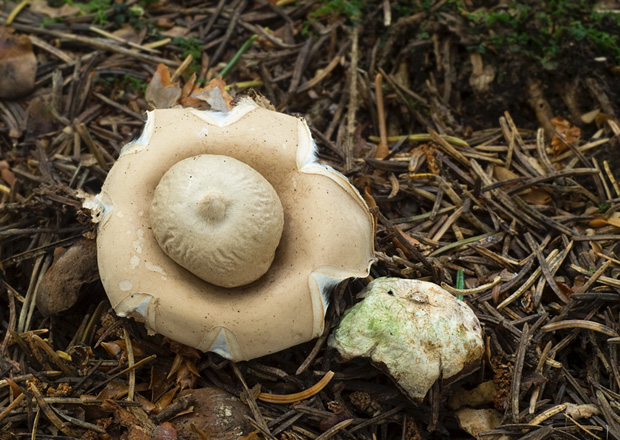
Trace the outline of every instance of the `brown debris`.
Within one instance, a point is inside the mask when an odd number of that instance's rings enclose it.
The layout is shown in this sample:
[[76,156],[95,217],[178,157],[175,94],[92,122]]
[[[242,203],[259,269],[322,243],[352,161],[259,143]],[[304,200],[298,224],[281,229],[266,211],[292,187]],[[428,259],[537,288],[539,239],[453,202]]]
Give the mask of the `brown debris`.
[[[252,431],[252,427],[245,418],[251,415],[249,408],[236,397],[222,390],[212,387],[187,390],[181,395],[191,397],[193,409],[191,413],[177,417],[172,421],[180,437],[190,439],[212,438],[222,440],[235,440],[244,435],[248,435]],[[202,437],[203,433],[207,437]]]
[[176,105],[181,95],[180,81],[172,83],[169,68],[162,64],[159,64],[156,71],[148,85],[145,92],[145,98],[150,105],[154,108],[161,109],[170,108]]
[[11,29],[0,25],[0,98],[16,99],[29,93],[34,89],[37,66],[37,60],[33,52],[31,41],[27,35],[13,33]]
[[67,248],[56,248],[54,252],[54,262],[44,276],[39,286],[37,297],[37,308],[43,315],[47,316],[67,310],[79,300],[82,287],[99,279],[97,268],[96,247],[94,240],[82,240]]
[[[619,308],[620,282],[620,206],[618,136],[617,61],[596,59],[585,38],[580,47],[561,44],[565,54],[555,71],[513,51],[487,47],[485,53],[470,50],[481,43],[463,14],[482,13],[472,1],[460,2],[461,11],[455,11],[453,2],[435,1],[425,10],[400,8],[402,2],[366,2],[358,23],[340,11],[320,16],[320,1],[218,1],[178,5],[161,1],[151,4],[117,2],[97,14],[35,0],[24,8],[8,2],[0,21],[12,20],[11,28],[1,27],[10,68],[0,88],[10,95],[0,102],[0,438],[60,436],[89,439],[150,438],[168,439],[205,436],[209,429],[195,424],[182,430],[177,423],[185,417],[196,421],[198,404],[183,395],[207,388],[236,397],[244,429],[241,439],[460,438],[469,434],[457,425],[456,402],[492,419],[484,438],[620,438]],[[480,372],[454,385],[437,384],[431,398],[414,406],[386,377],[362,361],[340,363],[325,345],[328,332],[316,341],[242,364],[232,364],[216,355],[193,352],[147,332],[134,321],[114,315],[96,275],[94,251],[80,240],[97,235],[74,193],[96,194],[123,145],[140,136],[147,109],[180,106],[227,109],[246,96],[263,105],[308,119],[321,161],[343,172],[357,186],[377,219],[376,258],[371,277],[390,276],[434,280],[454,288],[461,272],[466,286],[452,291],[473,308],[484,328],[486,356]],[[330,301],[328,330],[336,326],[368,280],[355,280],[337,287]],[[271,404],[256,398],[261,394],[297,396],[315,385],[329,370],[335,373],[329,384],[300,403]],[[258,38],[222,79],[218,77],[252,35]],[[487,4],[490,11],[513,13],[512,6],[497,1]],[[171,31],[171,40],[150,31],[155,24]],[[87,284],[88,298],[77,298]]]

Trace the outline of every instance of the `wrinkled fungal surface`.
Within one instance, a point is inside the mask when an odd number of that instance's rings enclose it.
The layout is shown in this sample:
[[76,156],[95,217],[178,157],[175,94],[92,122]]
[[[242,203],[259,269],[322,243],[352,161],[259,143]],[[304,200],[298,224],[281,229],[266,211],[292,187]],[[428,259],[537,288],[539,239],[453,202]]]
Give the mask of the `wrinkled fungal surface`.
[[399,386],[414,400],[422,399],[436,380],[457,377],[474,369],[479,363],[483,353],[483,342],[480,324],[472,310],[463,302],[433,283],[399,278],[378,278],[370,283],[358,296],[364,299],[347,311],[338,327],[329,338],[329,345],[337,349],[341,356],[346,360],[358,357],[369,357],[378,366],[386,370]]
[[185,159],[172,166],[164,175],[155,189],[150,209],[150,220],[153,233],[163,251],[174,261],[200,278],[215,285],[226,287],[235,287],[247,284],[260,278],[270,267],[280,240],[284,223],[282,206],[276,191],[262,175],[241,161],[222,155],[202,154]]

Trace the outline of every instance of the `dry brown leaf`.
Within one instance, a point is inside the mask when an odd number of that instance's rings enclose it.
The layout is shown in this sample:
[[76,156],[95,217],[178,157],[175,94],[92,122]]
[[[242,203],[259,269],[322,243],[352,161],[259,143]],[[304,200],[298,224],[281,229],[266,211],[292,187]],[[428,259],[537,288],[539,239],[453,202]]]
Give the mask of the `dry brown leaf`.
[[[102,341],[101,345],[108,353],[112,357],[118,358],[121,363],[125,362],[127,359],[126,347],[126,343],[124,339],[120,339],[115,341],[103,342]],[[141,357],[145,357],[145,350],[141,343],[137,341],[132,339],[132,350],[135,358]]]
[[190,366],[191,362],[185,361],[178,370],[176,374],[176,381],[177,385],[182,389],[180,390],[190,389],[194,387],[198,378],[200,377],[200,374],[195,374],[195,367]]
[[195,88],[196,75],[194,72],[189,79],[186,82],[183,87],[181,91],[181,96],[179,100],[179,102],[183,105],[183,100],[189,97]]
[[598,128],[604,125],[607,121],[611,119],[607,114],[603,113],[598,113],[600,114],[596,115],[595,120],[594,120]]
[[151,378],[149,382],[149,388],[151,392],[151,399],[154,403],[159,399],[170,389],[174,386],[174,382],[172,378],[167,378],[168,370],[160,366],[155,366],[151,368]]
[[156,26],[167,29],[174,27],[174,21],[167,17],[161,17],[156,20]]
[[533,205],[545,205],[551,202],[552,198],[547,192],[537,188],[533,186],[530,191],[525,194],[521,195],[521,198],[526,202]]
[[53,7],[49,6],[48,0],[32,0],[30,3],[30,12],[35,13],[41,14],[53,19],[53,18],[66,17],[75,15],[81,12],[80,7],[75,4],[64,3],[59,7]]
[[188,27],[184,26],[173,26],[173,27],[159,33],[161,34],[161,35],[172,38],[183,37],[188,34],[189,30]]
[[139,30],[127,23],[122,25],[119,29],[115,30],[112,34],[126,41],[136,44],[141,44],[143,40],[146,35],[147,31],[146,27]]
[[398,226],[394,226],[394,229],[398,230],[404,239],[413,246],[416,247],[420,246],[421,242],[416,239],[410,235],[402,231]]
[[[573,143],[579,140],[581,132],[580,128],[572,125],[571,123],[560,116],[555,116],[551,121],[556,131],[563,136],[566,143]],[[551,143],[551,145],[554,156],[558,156],[569,148],[557,136],[553,136]]]
[[32,44],[27,35],[15,34],[10,29],[1,25],[0,30],[0,98],[14,99],[25,95],[31,92],[34,88],[37,65],[37,60],[33,52]]
[[3,377],[3,381],[4,380],[8,383],[11,390],[13,394],[13,398],[15,398],[22,394],[23,392],[20,386],[12,379],[8,377]]
[[246,436],[243,436],[238,439],[240,440],[261,440],[262,437],[258,435],[257,431],[255,431],[250,433]]
[[427,145],[425,144],[422,146],[426,154],[427,165],[430,172],[435,175],[439,175],[441,171],[436,158],[435,153],[436,149],[432,143]]
[[518,175],[509,169],[501,166],[496,166],[494,167],[493,168],[493,175],[496,180],[500,181],[504,181],[514,179],[519,177]]
[[390,152],[390,151],[387,145],[382,141],[380,141],[377,146],[377,149],[374,157],[377,159],[382,159],[386,157]]
[[101,345],[111,357],[115,358],[119,356],[122,351],[122,348],[114,341],[110,342],[102,342]]
[[142,409],[148,413],[151,414],[157,414],[159,411],[154,403],[139,394],[135,394],[135,399],[142,404]]
[[115,400],[119,399],[127,394],[128,387],[127,383],[123,380],[119,379],[114,379],[106,385],[104,389],[97,395],[97,400],[109,400],[107,399]]
[[401,240],[406,240],[409,245],[417,249],[420,245],[420,242],[416,239],[408,234],[407,234],[401,230],[396,226],[394,226],[394,229],[398,230],[402,237],[394,237],[392,240],[393,244],[400,249],[410,258],[412,257],[412,253],[409,249]]
[[378,206],[375,200],[370,191],[370,189],[367,185],[364,189],[364,193],[363,196],[364,200],[370,209],[375,208]]
[[607,226],[608,224],[607,220],[601,216],[602,217],[597,217],[592,220],[588,223],[589,226],[593,228],[599,228]]
[[170,108],[176,105],[181,95],[181,91],[180,82],[171,83],[171,77],[169,69],[164,64],[159,64],[156,72],[146,88],[145,97],[148,103],[155,109]]
[[0,176],[1,178],[8,186],[12,186],[15,182],[16,178],[13,172],[8,169],[1,169],[0,172]]
[[458,410],[455,414],[458,422],[461,428],[476,438],[479,433],[495,429],[501,422],[502,416],[500,412],[494,409],[476,409],[465,408]]
[[187,81],[183,87],[181,92],[181,96],[178,102],[182,106],[187,108],[188,107],[200,109],[209,109],[210,105],[201,99],[191,96],[194,91],[199,89],[196,86],[196,74],[194,73]]
[[156,403],[155,408],[156,406],[155,413],[158,413],[165,408],[171,403],[174,398],[175,394],[179,391],[179,387],[177,386],[169,390],[160,397]]
[[612,226],[620,228],[620,212],[615,212],[611,214],[607,220],[607,223]]
[[232,96],[225,90],[226,82],[220,78],[216,78],[211,80],[208,86],[204,88],[194,90],[190,97],[196,98],[209,104],[211,109],[224,112],[232,109]]
[[607,226],[612,226],[620,228],[620,212],[614,212],[606,218],[601,215],[597,215],[594,219],[590,221],[588,225],[593,228],[599,228]]
[[55,119],[51,110],[52,106],[50,104],[51,99],[51,94],[47,94],[34,97],[28,104],[27,111],[28,131],[29,135],[35,138],[40,135],[48,133],[54,130]]

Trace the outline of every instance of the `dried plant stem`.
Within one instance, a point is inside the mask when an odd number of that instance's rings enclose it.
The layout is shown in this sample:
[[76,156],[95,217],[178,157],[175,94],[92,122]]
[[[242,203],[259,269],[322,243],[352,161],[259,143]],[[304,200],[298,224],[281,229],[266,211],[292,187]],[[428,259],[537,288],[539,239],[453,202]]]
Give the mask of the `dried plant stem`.
[[446,283],[442,282],[441,284],[442,288],[455,295],[468,296],[483,292],[492,288],[501,282],[501,277],[497,276],[491,283],[484,284],[479,286],[475,288],[467,289],[460,289],[452,287]]
[[97,39],[43,28],[21,24],[14,23],[12,26],[17,30],[37,34],[41,34],[72,41],[86,45],[100,50],[112,52],[124,55],[138,60],[156,65],[160,63],[172,67],[178,66],[179,62],[157,56],[144,54],[124,47]]
[[354,419],[347,419],[333,426],[315,439],[316,440],[326,440],[330,438],[336,434],[338,432],[347,427],[352,423],[353,423]]
[[555,415],[565,410],[567,406],[566,404],[560,404],[548,409],[541,413],[531,420],[528,424],[533,425],[539,425],[546,420]]
[[13,400],[1,413],[0,411],[0,422],[7,416],[9,415],[11,411],[12,411],[20,405],[21,401],[25,398],[25,394],[22,393],[14,399]]
[[351,37],[352,43],[348,83],[349,101],[347,112],[347,125],[345,147],[345,169],[350,171],[353,167],[353,158],[354,136],[356,127],[357,97],[358,42],[359,36],[359,27],[354,27]]
[[380,136],[379,135],[380,140],[377,146],[377,150],[375,154],[375,159],[383,159],[390,153],[387,143],[387,133],[385,117],[385,111],[382,86],[382,76],[380,73],[375,76],[375,89],[377,113],[378,125]]
[[301,392],[292,394],[283,395],[267,393],[261,393],[257,396],[259,400],[271,403],[288,404],[298,402],[310,398],[319,392],[329,384],[334,375],[333,371],[328,371],[322,379],[313,386]]
[[545,325],[541,329],[542,331],[549,332],[564,329],[573,329],[577,328],[595,331],[606,335],[612,337],[619,337],[618,333],[609,327],[605,325],[593,321],[581,320],[564,320]]

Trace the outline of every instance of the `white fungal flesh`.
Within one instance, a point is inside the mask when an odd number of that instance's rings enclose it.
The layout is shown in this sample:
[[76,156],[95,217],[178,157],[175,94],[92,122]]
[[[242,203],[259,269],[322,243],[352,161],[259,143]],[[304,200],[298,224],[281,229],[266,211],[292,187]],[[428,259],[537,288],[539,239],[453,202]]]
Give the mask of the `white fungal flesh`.
[[484,347],[480,325],[474,313],[466,304],[435,284],[416,280],[393,278],[378,278],[373,281],[358,296],[364,299],[346,312],[339,326],[332,334],[328,342],[330,346],[336,348],[345,359],[357,357],[369,357],[377,364],[384,367],[390,375],[412,399],[422,399],[436,380],[452,378],[470,370],[480,362]]

